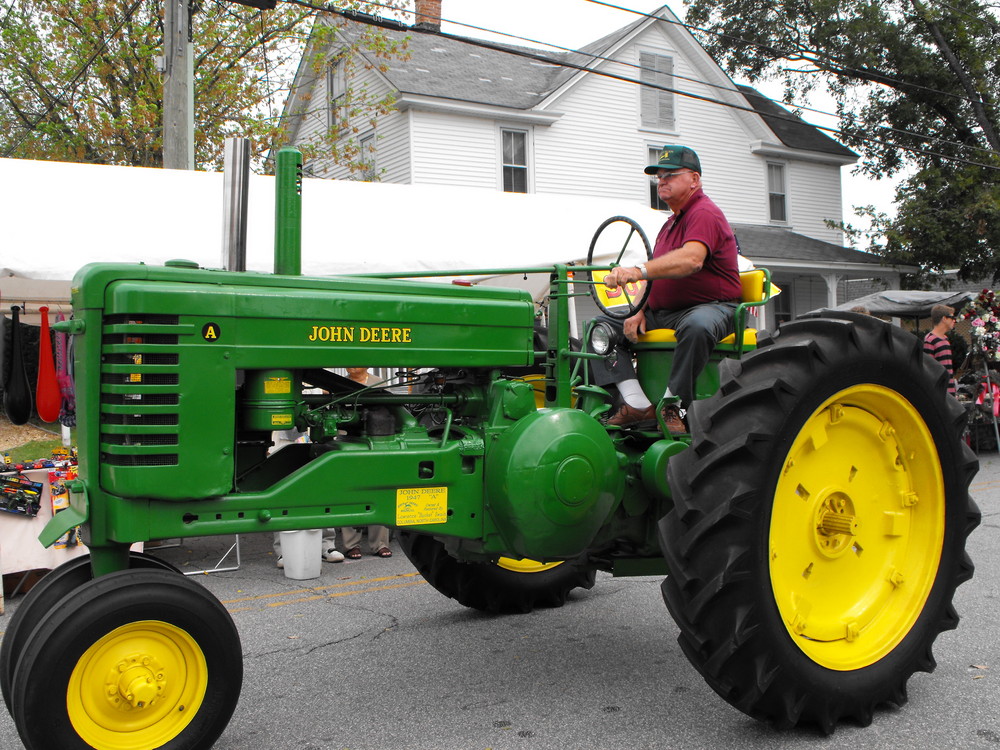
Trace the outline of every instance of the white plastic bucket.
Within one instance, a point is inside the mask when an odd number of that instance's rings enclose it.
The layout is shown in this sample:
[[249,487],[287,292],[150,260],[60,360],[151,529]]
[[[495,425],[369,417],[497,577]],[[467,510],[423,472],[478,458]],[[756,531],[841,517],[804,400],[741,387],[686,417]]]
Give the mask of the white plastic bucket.
[[319,578],[322,566],[322,528],[311,530],[284,531],[280,533],[281,553],[284,573],[287,578],[299,580]]

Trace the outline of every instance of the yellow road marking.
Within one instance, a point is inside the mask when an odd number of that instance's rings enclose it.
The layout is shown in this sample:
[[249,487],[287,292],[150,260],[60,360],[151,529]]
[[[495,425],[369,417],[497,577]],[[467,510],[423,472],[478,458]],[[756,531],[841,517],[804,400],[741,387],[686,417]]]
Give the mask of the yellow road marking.
[[288,601],[274,602],[265,603],[267,607],[278,607],[296,603],[354,595],[364,593],[389,590],[418,585],[426,583],[425,581],[421,580],[379,587],[361,589],[353,591],[343,591],[301,598]]
[[[239,607],[229,606],[256,602],[265,607],[272,608],[292,604],[380,591],[384,591],[417,585],[426,583],[417,572],[412,573],[366,579],[322,586],[296,589],[282,592],[225,600],[221,601],[231,613],[253,610],[253,606]],[[376,583],[384,583],[390,581],[398,581],[384,586],[370,586]],[[292,599],[286,597],[297,597]]]

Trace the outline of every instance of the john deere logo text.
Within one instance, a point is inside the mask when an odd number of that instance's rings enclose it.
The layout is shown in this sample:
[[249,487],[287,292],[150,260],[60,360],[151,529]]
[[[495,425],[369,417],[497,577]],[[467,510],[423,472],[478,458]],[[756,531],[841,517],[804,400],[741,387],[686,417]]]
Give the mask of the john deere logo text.
[[308,337],[309,341],[331,342],[338,343],[383,343],[387,344],[398,343],[405,344],[412,343],[411,334],[412,329],[408,327],[384,327],[364,326],[360,327],[346,326],[312,326],[312,331]]

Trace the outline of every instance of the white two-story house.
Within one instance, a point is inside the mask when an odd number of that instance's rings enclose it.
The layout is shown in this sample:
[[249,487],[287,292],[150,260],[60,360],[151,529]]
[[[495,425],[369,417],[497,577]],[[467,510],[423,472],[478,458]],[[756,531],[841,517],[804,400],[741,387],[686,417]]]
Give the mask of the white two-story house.
[[[323,134],[337,118],[349,117],[351,91],[396,95],[395,109],[378,117],[356,112],[350,124],[366,162],[361,178],[416,185],[447,185],[479,190],[619,198],[657,207],[655,188],[643,171],[665,143],[693,146],[702,160],[704,189],[723,209],[735,229],[743,254],[770,270],[783,292],[767,307],[766,320],[771,327],[804,311],[837,304],[851,297],[851,281],[877,279],[898,287],[899,270],[881,265],[879,258],[844,247],[842,233],[826,224],[842,220],[841,170],[857,160],[856,154],[751,88],[735,85],[666,6],[574,52],[560,53],[441,35],[435,21],[442,13],[441,2],[417,0],[418,22],[413,28],[385,31],[392,39],[408,38],[408,59],[389,59],[381,72],[373,55],[362,65],[347,66],[337,58],[338,45],[360,33],[357,22],[347,23],[324,50],[313,43],[303,59],[284,113],[290,145],[301,145]],[[320,155],[306,164],[310,175],[336,179],[359,179],[359,173]],[[309,64],[319,54],[327,65]],[[575,217],[559,216],[552,221],[573,221]]]

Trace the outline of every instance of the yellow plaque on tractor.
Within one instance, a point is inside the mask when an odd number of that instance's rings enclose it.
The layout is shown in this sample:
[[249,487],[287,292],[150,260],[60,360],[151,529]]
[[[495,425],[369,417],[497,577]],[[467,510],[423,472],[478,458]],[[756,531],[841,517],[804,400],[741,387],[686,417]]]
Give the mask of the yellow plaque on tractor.
[[396,521],[396,526],[405,526],[443,523],[447,522],[447,487],[403,488],[397,490]]
[[598,295],[605,308],[614,308],[633,305],[641,298],[644,292],[646,281],[642,280],[625,284],[616,288],[611,288],[603,284],[603,279],[608,275],[609,271],[599,270],[593,272],[593,279],[596,284],[595,288]]

